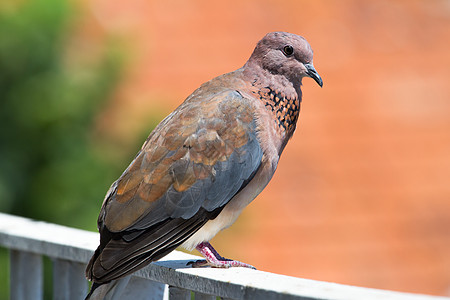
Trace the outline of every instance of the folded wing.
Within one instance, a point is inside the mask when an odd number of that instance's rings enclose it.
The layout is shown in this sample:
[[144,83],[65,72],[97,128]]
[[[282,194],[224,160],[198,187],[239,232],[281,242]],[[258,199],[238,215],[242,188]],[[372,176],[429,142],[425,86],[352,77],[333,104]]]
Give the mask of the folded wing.
[[87,277],[98,282],[106,282],[126,275],[167,254],[184,242],[205,224],[209,220],[215,218],[223,208],[251,179],[260,166],[263,154],[256,133],[256,128],[251,103],[236,91],[228,90],[210,93],[207,99],[196,93],[157,126],[131,164],[112,186],[105,199],[99,218],[99,228],[101,235],[100,245],[87,268]]

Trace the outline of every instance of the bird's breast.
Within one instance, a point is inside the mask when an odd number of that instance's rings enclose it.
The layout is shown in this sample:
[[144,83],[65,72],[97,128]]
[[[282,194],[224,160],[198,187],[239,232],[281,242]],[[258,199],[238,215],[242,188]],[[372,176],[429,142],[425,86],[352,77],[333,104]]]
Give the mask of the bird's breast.
[[[256,126],[257,139],[263,151],[263,156],[261,165],[252,180],[227,203],[219,215],[214,219],[209,221],[198,231],[181,246],[187,249],[192,249],[201,242],[208,241],[214,237],[217,233],[233,224],[244,208],[253,200],[254,200],[270,181],[276,169],[280,154],[286,142],[286,131],[280,124],[272,110],[267,108],[264,102],[252,97],[256,101],[252,101],[253,105],[253,115]],[[289,122],[285,117],[283,122],[289,126]],[[249,98],[250,95],[243,92],[244,97]],[[278,101],[273,93],[274,101]],[[293,119],[294,124],[297,119]],[[294,110],[294,106],[290,107]]]
[[191,237],[187,241],[182,244],[183,248],[190,250],[194,249],[199,243],[211,240],[216,234],[222,230],[227,228],[233,224],[246,206],[257,197],[257,196],[267,185],[274,174],[273,163],[264,158],[263,157],[263,162],[258,171],[250,182],[226,204],[224,208],[218,216],[214,219],[210,220]]
[[284,132],[290,137],[295,130],[297,121],[299,116],[300,108],[300,100],[295,96],[287,96],[273,88],[267,87],[257,91],[257,94],[264,106],[271,116],[274,122],[279,129],[279,130]]

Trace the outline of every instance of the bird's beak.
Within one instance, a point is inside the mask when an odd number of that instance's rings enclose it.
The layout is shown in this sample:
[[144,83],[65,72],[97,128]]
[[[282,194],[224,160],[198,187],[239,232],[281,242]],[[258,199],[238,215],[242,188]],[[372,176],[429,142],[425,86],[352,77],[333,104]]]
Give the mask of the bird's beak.
[[323,82],[322,79],[315,69],[313,65],[308,63],[309,64],[304,64],[305,68],[306,66],[308,76],[316,81],[319,86],[321,87],[323,86]]

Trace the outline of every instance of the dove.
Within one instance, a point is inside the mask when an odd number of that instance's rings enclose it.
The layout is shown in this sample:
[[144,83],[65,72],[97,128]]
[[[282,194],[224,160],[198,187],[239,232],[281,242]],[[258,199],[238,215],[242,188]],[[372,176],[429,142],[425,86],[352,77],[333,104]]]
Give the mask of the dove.
[[100,244],[86,267],[86,277],[93,282],[90,294],[99,286],[130,274],[154,261],[158,260],[180,246],[190,250],[197,249],[205,259],[188,263],[193,267],[253,267],[246,263],[224,258],[208,243],[215,235],[232,224],[243,210],[268,184],[276,169],[283,150],[295,131],[302,98],[302,79],[309,76],[322,88],[323,82],[313,64],[313,52],[308,42],[301,36],[284,32],[272,32],[264,36],[258,43],[245,65],[237,70],[217,77],[205,83],[186,98],[184,102],[155,127],[129,166],[111,186],[104,199],[98,219],[98,229],[100,233]]

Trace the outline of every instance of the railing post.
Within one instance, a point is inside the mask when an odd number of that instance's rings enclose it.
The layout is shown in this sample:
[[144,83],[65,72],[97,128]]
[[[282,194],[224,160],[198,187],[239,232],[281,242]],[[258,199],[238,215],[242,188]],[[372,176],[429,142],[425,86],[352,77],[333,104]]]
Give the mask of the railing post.
[[148,300],[164,300],[165,284],[130,275],[119,279],[111,281],[111,282],[98,287],[93,294],[94,299],[115,300],[119,299]]
[[69,300],[73,300],[84,299],[87,293],[87,287],[88,289],[87,281],[84,276],[85,264],[67,261],[68,260],[53,259],[53,299]]
[[216,296],[204,294],[203,293],[195,292],[195,300],[216,300]]
[[180,288],[173,286],[169,286],[169,300],[190,300],[191,298],[191,292],[188,290]]
[[43,297],[43,264],[41,255],[23,251],[10,250],[10,299],[19,300],[41,300]]
[[140,299],[151,300],[163,300],[164,298],[165,284],[138,277],[134,276],[131,276],[130,280],[123,293],[123,299],[131,299],[136,300]]

